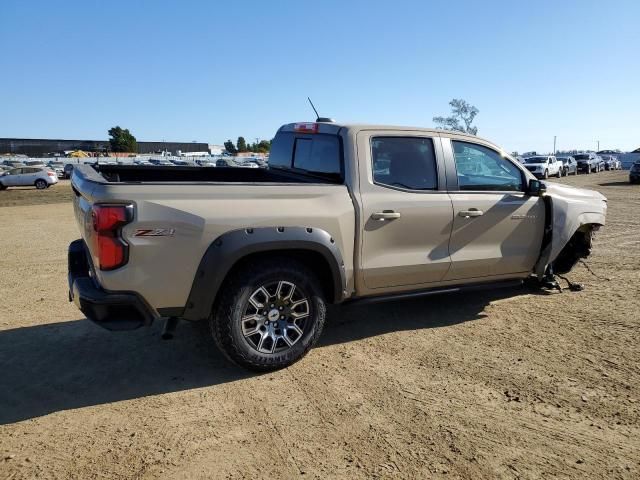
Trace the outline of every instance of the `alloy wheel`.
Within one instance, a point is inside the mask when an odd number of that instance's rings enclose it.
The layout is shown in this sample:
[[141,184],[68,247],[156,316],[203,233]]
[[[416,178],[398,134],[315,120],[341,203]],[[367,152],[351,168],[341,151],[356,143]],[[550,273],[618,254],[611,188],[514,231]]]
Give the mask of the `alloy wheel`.
[[245,340],[254,350],[264,354],[280,353],[291,348],[303,337],[310,314],[310,303],[307,293],[290,281],[275,281],[259,287],[249,297],[243,309],[243,315],[241,319],[241,330]]

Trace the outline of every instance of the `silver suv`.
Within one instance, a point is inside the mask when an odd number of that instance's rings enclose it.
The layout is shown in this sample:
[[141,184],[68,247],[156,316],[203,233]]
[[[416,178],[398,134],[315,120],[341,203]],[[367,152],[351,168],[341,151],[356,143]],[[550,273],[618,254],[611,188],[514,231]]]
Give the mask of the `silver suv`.
[[9,187],[26,186],[34,186],[38,189],[44,189],[58,182],[58,178],[55,172],[47,168],[39,167],[23,167],[19,168],[15,168],[4,173],[0,178],[0,190],[4,190]]

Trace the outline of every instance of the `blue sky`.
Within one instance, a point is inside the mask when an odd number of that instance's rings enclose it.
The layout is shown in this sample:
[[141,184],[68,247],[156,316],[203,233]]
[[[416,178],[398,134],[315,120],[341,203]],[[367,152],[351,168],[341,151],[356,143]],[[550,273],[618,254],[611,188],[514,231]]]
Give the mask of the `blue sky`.
[[558,148],[595,148],[598,139],[602,148],[640,148],[640,1],[467,1],[445,2],[411,1],[225,1],[54,1],[0,0],[0,137],[61,138],[106,138],[108,129],[115,124],[130,129],[139,140],[205,141],[218,144],[229,138],[270,138],[282,123],[314,119],[305,97],[310,95],[322,114],[342,121],[432,126],[432,116],[448,114],[450,98],[464,98],[479,108],[478,133],[510,150],[551,150],[554,135],[558,135]]

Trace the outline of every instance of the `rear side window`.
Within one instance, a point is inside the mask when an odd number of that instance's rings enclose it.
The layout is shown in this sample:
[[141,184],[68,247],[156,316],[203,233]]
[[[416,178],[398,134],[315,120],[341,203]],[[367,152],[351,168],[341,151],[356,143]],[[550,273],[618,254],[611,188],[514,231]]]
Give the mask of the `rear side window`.
[[272,145],[268,164],[273,167],[287,168],[313,174],[331,175],[341,177],[341,154],[340,141],[337,136],[321,134],[303,135],[287,132],[283,132],[276,135]]
[[413,190],[437,190],[437,180],[436,161],[434,151],[433,142],[430,138],[414,137],[375,137],[371,139],[374,183],[381,185]]

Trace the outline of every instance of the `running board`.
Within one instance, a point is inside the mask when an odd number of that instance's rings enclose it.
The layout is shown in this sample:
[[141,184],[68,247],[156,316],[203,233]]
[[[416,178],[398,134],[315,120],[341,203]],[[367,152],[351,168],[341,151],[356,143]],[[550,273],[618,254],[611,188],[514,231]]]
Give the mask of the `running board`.
[[343,302],[342,305],[361,304],[375,303],[388,301],[408,299],[416,298],[440,294],[488,290],[486,289],[517,287],[523,285],[523,280],[519,279],[517,280],[507,280],[492,282],[477,283],[448,287],[444,287],[406,292],[402,292],[377,296],[357,297]]

